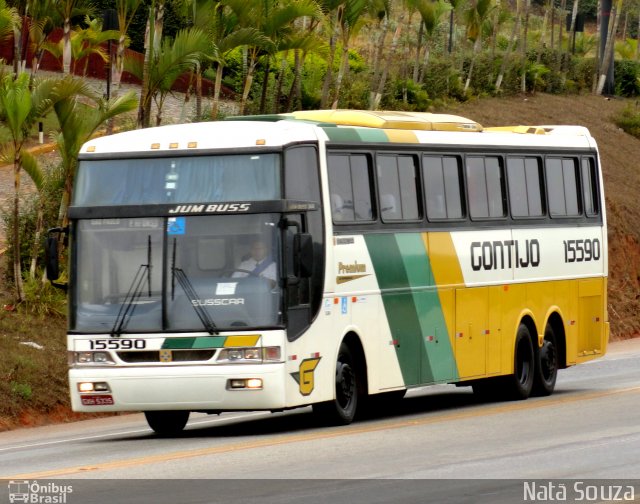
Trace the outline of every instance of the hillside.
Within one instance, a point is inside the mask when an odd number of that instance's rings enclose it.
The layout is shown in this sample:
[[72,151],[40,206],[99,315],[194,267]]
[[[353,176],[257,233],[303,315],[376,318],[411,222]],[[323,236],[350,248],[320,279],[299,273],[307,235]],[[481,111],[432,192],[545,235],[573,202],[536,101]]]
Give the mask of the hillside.
[[574,124],[588,127],[599,146],[604,175],[609,231],[609,295],[608,304],[612,339],[626,339],[640,334],[640,228],[640,199],[637,194],[640,187],[640,141],[618,128],[611,119],[614,114],[628,105],[638,106],[637,102],[619,99],[610,99],[592,95],[576,96],[563,96],[539,94],[534,96],[480,99],[462,104],[454,109],[447,110],[470,118],[486,126],[498,126],[518,124],[538,125],[551,124]]
[[[639,299],[640,261],[640,200],[635,193],[640,186],[640,171],[637,166],[640,155],[640,141],[618,129],[610,119],[616,112],[633,102],[592,96],[556,96],[540,94],[532,97],[490,98],[473,101],[439,111],[454,113],[468,117],[486,126],[518,124],[578,124],[588,127],[599,144],[605,177],[605,187],[609,225],[609,311],[612,339],[624,339],[640,335]],[[35,425],[47,422],[68,421],[79,416],[70,413],[66,379],[65,322],[58,318],[53,319],[1,308],[12,303],[12,295],[9,286],[1,282],[0,288],[0,398],[0,431],[20,425]],[[12,201],[12,176],[10,167],[0,167],[0,204]],[[0,253],[0,278],[4,279],[4,256]],[[0,228],[0,252],[3,232]]]

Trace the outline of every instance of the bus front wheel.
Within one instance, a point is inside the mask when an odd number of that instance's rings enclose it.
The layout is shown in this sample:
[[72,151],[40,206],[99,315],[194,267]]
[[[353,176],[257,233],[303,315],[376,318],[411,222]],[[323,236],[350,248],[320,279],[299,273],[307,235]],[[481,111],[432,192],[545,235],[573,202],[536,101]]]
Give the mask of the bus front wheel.
[[144,412],[148,425],[154,432],[160,436],[167,437],[179,435],[183,430],[188,420],[190,413],[189,411],[148,411]]
[[358,404],[358,378],[352,355],[348,346],[343,342],[340,347],[336,363],[335,386],[335,399],[327,402],[315,404],[313,407],[314,413],[318,414],[326,423],[337,425],[346,425],[351,423],[355,417]]

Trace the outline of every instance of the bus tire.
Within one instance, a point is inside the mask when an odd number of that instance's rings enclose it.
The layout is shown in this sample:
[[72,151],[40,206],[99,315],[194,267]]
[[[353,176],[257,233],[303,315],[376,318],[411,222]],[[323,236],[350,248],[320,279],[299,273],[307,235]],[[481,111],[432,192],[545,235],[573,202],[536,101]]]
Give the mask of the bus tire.
[[340,347],[336,363],[335,384],[335,398],[331,401],[319,403],[313,405],[313,411],[321,418],[323,422],[333,425],[349,425],[354,419],[357,411],[359,395],[358,391],[359,387],[358,376],[353,358],[350,350],[347,344],[343,342]]
[[532,394],[536,396],[547,396],[552,394],[555,387],[559,365],[558,358],[558,349],[557,342],[554,331],[551,325],[547,324],[544,336],[543,345],[536,351],[536,367],[534,380]]
[[535,373],[535,356],[530,332],[528,328],[525,324],[520,324],[517,332],[514,349],[514,372],[512,375],[505,377],[504,390],[506,399],[515,400],[523,400],[528,398],[531,394]]
[[182,432],[189,418],[190,412],[179,410],[177,411],[145,411],[144,413],[148,424],[151,429],[160,436],[165,437],[177,436]]

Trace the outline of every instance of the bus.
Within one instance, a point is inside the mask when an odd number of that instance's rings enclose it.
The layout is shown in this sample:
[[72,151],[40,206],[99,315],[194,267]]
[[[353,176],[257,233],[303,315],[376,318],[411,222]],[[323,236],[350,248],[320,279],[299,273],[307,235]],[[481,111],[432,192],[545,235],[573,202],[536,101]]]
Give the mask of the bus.
[[366,405],[403,396],[408,389],[434,384],[470,385],[478,395],[515,400],[553,393],[558,370],[603,356],[608,342],[607,287],[607,235],[602,174],[596,142],[582,126],[512,126],[485,128],[471,120],[453,115],[410,112],[327,110],[232,118],[217,122],[162,126],[93,139],[82,146],[67,227],[49,231],[49,279],[58,277],[57,248],[63,236],[69,259],[69,383],[73,410],[81,412],[144,411],[150,428],[160,435],[180,434],[192,412],[279,411],[309,406],[328,423],[349,424]]

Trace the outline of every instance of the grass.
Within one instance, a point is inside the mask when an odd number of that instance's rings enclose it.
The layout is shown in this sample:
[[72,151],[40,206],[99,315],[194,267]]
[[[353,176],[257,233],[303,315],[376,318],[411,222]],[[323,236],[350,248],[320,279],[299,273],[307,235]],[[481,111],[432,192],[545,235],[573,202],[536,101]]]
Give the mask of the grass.
[[38,423],[49,415],[59,415],[61,411],[69,411],[68,387],[66,377],[67,371],[66,342],[66,319],[58,315],[49,315],[35,314],[24,305],[14,309],[5,291],[0,297],[0,395],[3,399],[0,403],[0,430],[20,424]]

